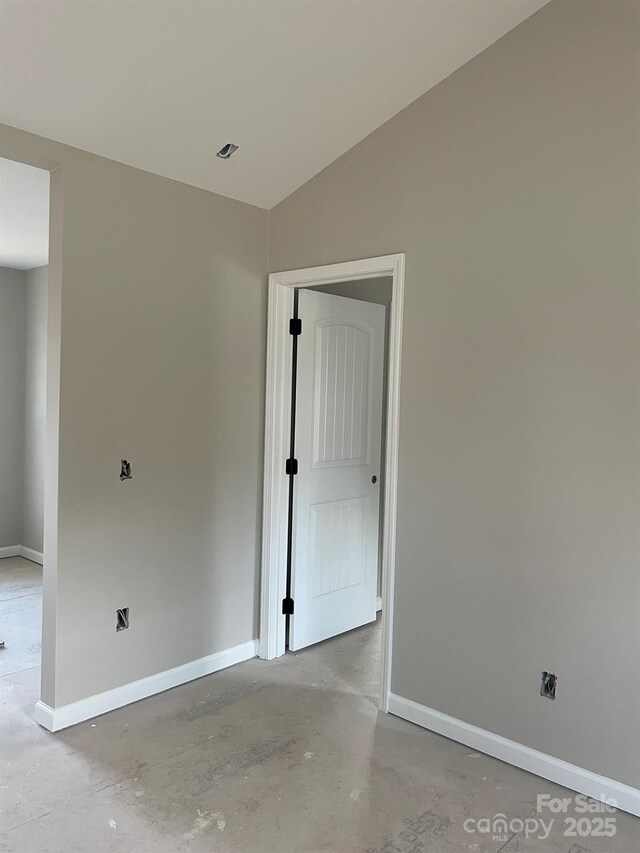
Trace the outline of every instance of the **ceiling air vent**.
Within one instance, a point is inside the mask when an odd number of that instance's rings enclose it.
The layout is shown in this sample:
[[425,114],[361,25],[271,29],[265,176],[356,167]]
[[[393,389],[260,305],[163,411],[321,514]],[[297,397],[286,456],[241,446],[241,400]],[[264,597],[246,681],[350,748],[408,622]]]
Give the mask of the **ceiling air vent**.
[[217,152],[216,156],[223,159],[229,159],[234,152],[238,149],[238,145],[231,143],[227,143]]

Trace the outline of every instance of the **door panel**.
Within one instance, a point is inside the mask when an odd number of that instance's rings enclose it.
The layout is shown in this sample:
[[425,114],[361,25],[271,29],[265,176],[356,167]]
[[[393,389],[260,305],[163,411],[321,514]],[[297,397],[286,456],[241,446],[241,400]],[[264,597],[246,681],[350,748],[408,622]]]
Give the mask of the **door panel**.
[[383,306],[307,290],[300,291],[298,313],[302,320],[302,334],[298,341],[296,428],[296,457],[300,466],[295,480],[292,549],[292,594],[296,607],[290,623],[289,648],[298,649],[376,619],[383,367],[385,310]]
[[318,323],[316,329],[316,344],[314,388],[315,392],[313,429],[314,433],[313,467],[361,464],[369,461],[368,421],[369,397],[369,331],[344,322],[338,323],[330,321]]
[[364,578],[366,545],[365,540],[365,501],[361,498],[355,500],[335,501],[311,505],[311,537],[310,548],[311,592],[312,600],[363,584]]

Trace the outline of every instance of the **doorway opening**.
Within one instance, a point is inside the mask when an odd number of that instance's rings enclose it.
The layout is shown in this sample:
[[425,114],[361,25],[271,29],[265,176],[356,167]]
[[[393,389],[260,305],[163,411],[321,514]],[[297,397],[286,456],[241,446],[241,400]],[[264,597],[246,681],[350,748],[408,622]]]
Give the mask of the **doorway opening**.
[[44,463],[45,451],[47,316],[49,241],[49,172],[5,159],[0,159],[0,559],[0,676],[13,687],[24,687],[37,676],[41,661],[44,516]]
[[62,170],[57,164],[0,157],[0,645],[0,677],[7,688],[20,696],[23,710],[38,719],[38,707],[43,701],[55,705],[55,660],[58,506],[61,253],[62,245]]
[[375,621],[377,612],[382,606],[382,645],[379,707],[388,711],[393,610],[399,397],[404,271],[404,255],[395,255],[270,275],[265,435],[265,466],[260,656],[268,660]]

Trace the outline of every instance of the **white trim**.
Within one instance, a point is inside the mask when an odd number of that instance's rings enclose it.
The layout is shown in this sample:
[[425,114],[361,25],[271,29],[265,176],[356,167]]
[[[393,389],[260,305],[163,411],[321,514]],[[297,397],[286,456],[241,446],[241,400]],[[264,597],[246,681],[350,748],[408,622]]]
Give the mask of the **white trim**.
[[33,562],[37,563],[42,566],[44,561],[43,560],[43,553],[26,547],[24,546],[20,546],[19,551],[20,556]]
[[286,582],[288,481],[283,466],[289,452],[291,349],[288,325],[293,305],[294,288],[391,276],[393,283],[390,326],[384,518],[383,527],[382,596],[385,602],[382,619],[382,666],[379,704],[382,711],[387,712],[390,688],[396,528],[400,382],[404,285],[404,253],[304,269],[274,273],[269,276],[269,291],[265,412],[265,451],[262,538],[261,608],[259,654],[268,661],[285,653],[285,623],[281,611],[281,602],[285,596]]
[[43,554],[34,550],[21,545],[17,545],[13,546],[0,547],[0,559],[19,556],[37,563],[43,566]]
[[392,693],[389,698],[389,711],[399,717],[536,775],[602,802],[613,802],[621,810],[640,817],[640,790],[582,768],[467,723]]
[[382,611],[382,597],[378,596],[376,600],[376,612],[378,612]]
[[8,546],[0,547],[0,559],[20,556],[20,552],[21,546],[16,545],[14,546]]
[[253,641],[207,656],[168,670],[58,708],[53,708],[41,701],[37,702],[34,709],[34,720],[52,733],[68,727],[172,688],[218,671],[256,656],[257,650],[257,640]]
[[291,349],[288,345],[288,318],[292,317],[294,290],[278,285],[274,277],[269,276],[269,291],[265,411],[265,447],[262,537],[262,566],[260,636],[260,658],[270,660],[285,653],[284,622],[281,618],[281,601],[285,597],[286,583],[288,482],[282,461],[288,457],[288,425],[290,421],[290,388],[287,380],[291,375],[292,362]]

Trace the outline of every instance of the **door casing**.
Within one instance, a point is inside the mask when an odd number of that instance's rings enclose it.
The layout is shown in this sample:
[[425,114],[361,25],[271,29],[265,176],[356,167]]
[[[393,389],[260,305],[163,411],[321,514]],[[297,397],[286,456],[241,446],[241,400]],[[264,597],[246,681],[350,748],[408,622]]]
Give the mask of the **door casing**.
[[261,658],[269,660],[285,654],[285,618],[282,614],[282,601],[286,594],[288,511],[288,477],[285,472],[285,462],[289,454],[289,432],[291,417],[291,389],[292,351],[289,320],[293,315],[294,288],[392,276],[393,283],[390,321],[385,477],[382,561],[382,649],[379,708],[388,713],[391,678],[392,643],[394,606],[400,384],[405,255],[401,253],[311,268],[273,273],[269,276],[265,419],[265,438],[259,654]]

